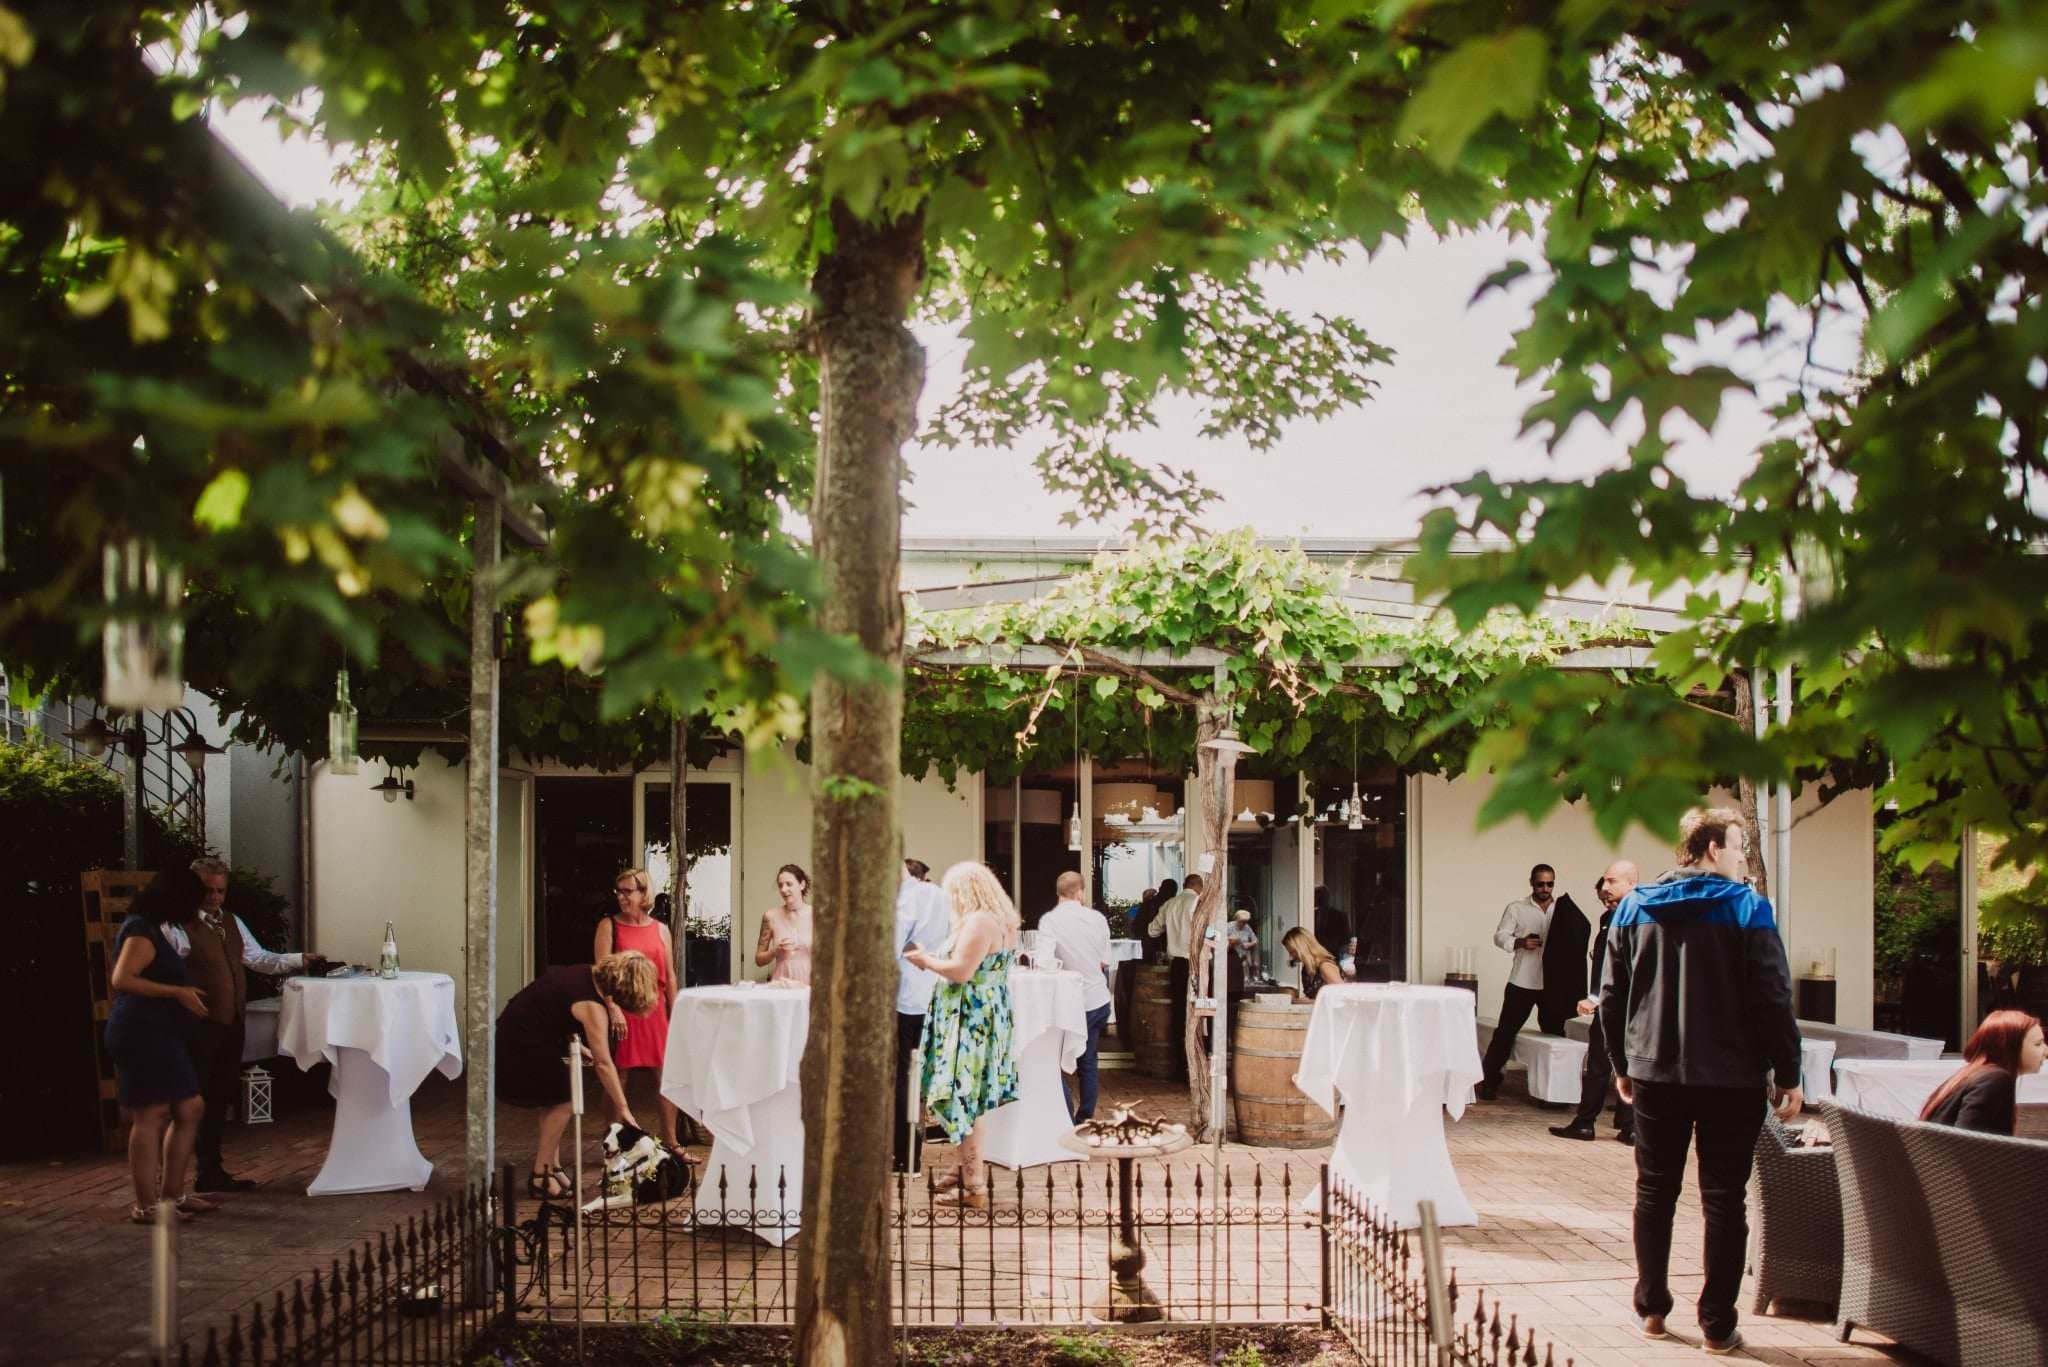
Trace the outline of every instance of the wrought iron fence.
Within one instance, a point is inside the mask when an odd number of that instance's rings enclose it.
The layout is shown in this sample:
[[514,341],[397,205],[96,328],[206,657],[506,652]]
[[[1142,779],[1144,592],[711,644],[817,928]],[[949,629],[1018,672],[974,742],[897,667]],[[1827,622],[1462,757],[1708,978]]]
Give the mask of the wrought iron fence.
[[1473,1292],[1469,1316],[1459,1309],[1461,1294],[1454,1270],[1447,1269],[1428,1202],[1420,1231],[1404,1231],[1325,1167],[1321,1189],[1323,1322],[1339,1331],[1370,1367],[1559,1367],[1572,1367],[1574,1360],[1547,1341],[1538,1349],[1538,1335],[1479,1291]]
[[433,1367],[461,1361],[476,1338],[501,1317],[510,1302],[511,1285],[502,1275],[493,1277],[492,1243],[500,1236],[495,1185],[463,1190],[328,1263],[218,1324],[153,1357],[183,1367],[311,1367],[315,1364],[364,1364],[368,1367]]
[[[1130,1222],[1141,1266],[1118,1254],[1123,1228],[1117,1175],[1110,1164],[1047,1166],[992,1179],[986,1211],[943,1204],[935,1173],[893,1179],[889,1222],[894,1318],[906,1326],[1079,1324],[1107,1320],[1317,1321],[1318,1216],[1288,1169],[1251,1164],[1221,1172],[1134,1162]],[[538,1322],[628,1322],[668,1316],[739,1325],[788,1325],[793,1319],[799,1230],[785,1173],[768,1186],[751,1169],[743,1185],[728,1174],[709,1175],[693,1199],[585,1211],[578,1278],[577,1224],[567,1202],[546,1202],[518,1223],[519,1318]]]

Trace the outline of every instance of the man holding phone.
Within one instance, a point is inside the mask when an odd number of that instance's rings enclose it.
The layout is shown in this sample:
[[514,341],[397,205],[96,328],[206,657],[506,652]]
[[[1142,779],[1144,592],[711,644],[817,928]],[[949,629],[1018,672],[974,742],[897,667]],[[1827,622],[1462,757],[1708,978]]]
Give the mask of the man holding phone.
[[1483,1078],[1475,1092],[1482,1101],[1496,1098],[1506,1063],[1512,1051],[1516,1035],[1542,1002],[1544,981],[1542,949],[1554,909],[1555,872],[1551,865],[1539,863],[1530,871],[1530,896],[1507,903],[1495,934],[1495,944],[1514,956],[1496,1027],[1483,1061]]

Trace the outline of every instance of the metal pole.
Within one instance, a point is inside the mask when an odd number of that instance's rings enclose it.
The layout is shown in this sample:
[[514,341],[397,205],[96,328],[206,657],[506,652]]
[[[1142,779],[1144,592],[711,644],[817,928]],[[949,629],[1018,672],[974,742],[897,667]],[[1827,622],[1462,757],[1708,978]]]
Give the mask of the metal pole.
[[[1791,790],[1789,782],[1782,782],[1774,788],[1772,830],[1775,847],[1772,886],[1772,900],[1780,927],[1781,938],[1786,945],[1789,958],[1791,943],[1788,931],[1788,915],[1793,892],[1793,875]],[[1789,728],[1792,718],[1792,671],[1789,665],[1779,667],[1776,678],[1775,725],[1781,731]]]
[[150,1350],[153,1367],[168,1367],[174,1360],[177,1320],[177,1211],[173,1201],[161,1200],[157,1203],[152,1231],[152,1254],[150,1312]]
[[1960,905],[1959,910],[1960,935],[1959,976],[1961,1018],[1959,1040],[1966,1042],[1985,1012],[1986,1004],[1980,1000],[1977,944],[1979,929],[1979,884],[1976,853],[1976,834],[1974,826],[1966,826],[1962,834],[1957,867]]
[[465,1182],[474,1189],[488,1184],[495,1165],[494,1046],[497,917],[499,696],[496,587],[500,545],[500,510],[495,500],[479,499],[474,504],[470,618],[470,673],[465,835],[464,1053],[466,1098]]
[[582,1069],[585,1051],[581,1041],[572,1036],[569,1042],[567,1061],[573,1126],[574,1168],[571,1220],[574,1233],[572,1257],[574,1274],[576,1357],[579,1365],[587,1361],[584,1342],[585,1261],[583,1201],[583,1126],[584,1101]]

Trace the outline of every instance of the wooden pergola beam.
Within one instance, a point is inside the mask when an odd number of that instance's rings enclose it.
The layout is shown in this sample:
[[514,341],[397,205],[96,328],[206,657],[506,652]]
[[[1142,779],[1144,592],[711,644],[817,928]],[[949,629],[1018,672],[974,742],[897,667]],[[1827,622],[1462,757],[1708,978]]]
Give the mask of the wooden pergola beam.
[[[1014,645],[985,645],[910,650],[907,654],[911,665],[935,668],[978,668],[1045,669],[1059,664],[1083,673],[1102,668],[1062,647],[1038,644]],[[1109,663],[1135,669],[1210,669],[1229,660],[1228,653],[1213,647],[1192,647],[1181,650],[1129,650],[1090,646],[1087,653]],[[1650,666],[1651,647],[1602,645],[1566,651],[1550,662],[1550,667],[1565,670],[1642,670]],[[1403,651],[1356,656],[1344,663],[1346,668],[1363,670],[1403,668],[1410,660]]]

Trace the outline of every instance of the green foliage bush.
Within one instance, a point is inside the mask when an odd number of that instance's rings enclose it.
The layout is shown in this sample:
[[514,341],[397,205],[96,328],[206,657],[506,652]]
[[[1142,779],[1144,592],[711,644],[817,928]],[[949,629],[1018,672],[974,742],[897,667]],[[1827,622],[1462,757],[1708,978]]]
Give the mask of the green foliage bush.
[[1883,978],[1903,974],[1914,955],[1926,948],[1953,946],[1959,934],[1958,890],[1952,870],[1937,866],[1915,873],[1894,851],[1878,850],[1873,888],[1874,954],[1876,973]]
[[1132,1360],[1128,1352],[1103,1335],[1096,1334],[1086,1335],[1055,1334],[1049,1344],[1054,1354],[1053,1361],[1064,1367],[1128,1367]]

